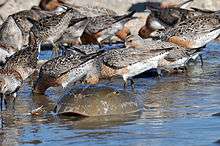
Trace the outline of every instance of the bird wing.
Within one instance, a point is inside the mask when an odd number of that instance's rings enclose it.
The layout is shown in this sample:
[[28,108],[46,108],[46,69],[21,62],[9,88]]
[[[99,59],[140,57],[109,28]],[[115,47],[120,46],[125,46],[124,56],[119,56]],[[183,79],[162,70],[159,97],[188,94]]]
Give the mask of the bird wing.
[[116,69],[120,69],[136,63],[139,62],[150,59],[151,58],[161,54],[164,53],[169,50],[168,48],[159,50],[160,49],[154,50],[145,49],[138,48],[132,49],[134,48],[123,48],[121,49],[114,49],[107,52],[103,56],[103,63],[108,66]]

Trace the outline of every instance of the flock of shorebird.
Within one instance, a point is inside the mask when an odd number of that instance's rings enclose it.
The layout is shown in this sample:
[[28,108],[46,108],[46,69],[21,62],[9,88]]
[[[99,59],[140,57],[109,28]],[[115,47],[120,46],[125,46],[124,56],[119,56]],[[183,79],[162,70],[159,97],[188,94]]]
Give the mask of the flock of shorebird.
[[[47,44],[52,44],[55,57],[49,60],[42,65],[38,73],[38,78],[33,87],[33,93],[44,94],[46,90],[50,87],[60,86],[65,87],[72,83],[80,82],[81,83],[96,84],[103,79],[110,79],[114,77],[122,77],[126,88],[129,79],[133,85],[134,82],[131,78],[153,68],[159,71],[164,70],[171,72],[180,68],[185,68],[189,61],[201,57],[200,52],[209,42],[217,38],[220,33],[220,12],[216,11],[203,10],[195,8],[187,9],[181,7],[193,0],[184,0],[180,3],[175,5],[171,5],[163,3],[160,7],[148,5],[146,11],[150,12],[145,25],[138,31],[139,35],[131,35],[129,29],[125,25],[128,21],[138,18],[133,16],[135,12],[131,12],[124,15],[119,15],[115,12],[106,8],[98,7],[84,7],[72,6],[62,3],[55,10],[51,11],[42,10],[38,7],[33,7],[29,10],[24,10],[9,16],[4,22],[0,29],[0,60],[1,64],[0,75],[0,89],[1,103],[7,103],[7,97],[16,97],[16,93],[22,85],[24,81],[38,69],[38,55],[42,45]],[[117,36],[120,40],[124,42],[124,47],[120,48],[107,49],[103,49],[103,43],[111,41],[112,36]],[[58,52],[61,46],[65,48],[64,53],[60,56]]]

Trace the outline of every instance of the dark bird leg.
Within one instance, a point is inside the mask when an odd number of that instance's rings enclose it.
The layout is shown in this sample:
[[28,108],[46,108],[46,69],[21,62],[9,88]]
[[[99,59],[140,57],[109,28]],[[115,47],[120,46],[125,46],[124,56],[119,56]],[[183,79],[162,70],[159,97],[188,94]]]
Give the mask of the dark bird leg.
[[6,99],[4,99],[5,108],[7,109],[8,105]]
[[0,95],[1,104],[0,102],[0,104],[1,112],[3,109],[3,100],[4,102],[4,103],[7,109],[7,103],[5,97],[5,96],[2,92]]
[[128,83],[127,79],[125,82],[124,80],[124,89],[127,89]]
[[203,67],[204,64],[202,54],[199,54],[200,59],[201,63],[201,67]]
[[135,87],[135,83],[133,79],[130,79],[130,84],[132,88],[133,91]]
[[15,102],[16,98],[14,96],[12,103],[12,107],[14,111],[15,109]]
[[1,103],[0,104],[0,108],[2,112],[3,100],[3,94],[1,92],[0,97]]
[[183,68],[183,71],[186,72],[187,72],[187,69],[188,71],[186,64]]
[[98,43],[98,44],[100,51],[103,47],[104,46],[100,43]]

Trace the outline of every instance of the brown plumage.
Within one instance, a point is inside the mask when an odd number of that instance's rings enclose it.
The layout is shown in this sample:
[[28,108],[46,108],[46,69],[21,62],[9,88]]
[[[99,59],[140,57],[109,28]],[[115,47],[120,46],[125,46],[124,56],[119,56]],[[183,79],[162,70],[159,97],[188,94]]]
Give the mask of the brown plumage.
[[157,49],[158,46],[165,47],[173,47],[173,48],[167,55],[167,56],[160,60],[158,67],[162,69],[164,69],[168,71],[172,71],[173,69],[185,66],[187,62],[191,59],[195,60],[198,57],[200,49],[190,49],[179,46],[173,43],[157,40],[153,41],[153,43],[148,43],[152,41],[150,40],[145,40],[141,38],[138,36],[131,36],[127,38],[126,43],[125,43],[127,47],[140,48],[150,47],[156,49]]
[[128,13],[130,14],[119,16],[113,16],[105,15],[89,18],[89,22],[82,37],[82,40],[85,40],[85,42],[89,42],[90,41],[98,43],[100,43],[104,40],[110,38],[115,35],[116,35],[116,33],[124,28],[124,24],[128,22],[129,20],[133,19],[132,16],[135,12]]
[[102,50],[101,52],[94,53],[86,55],[82,55],[81,53],[68,53],[62,56],[60,56],[48,61],[43,65],[42,66],[40,70],[39,76],[35,85],[34,88],[33,92],[42,94],[50,87],[56,86],[60,86],[66,87],[69,83],[73,83],[79,81],[80,81],[90,73],[92,73],[93,69],[97,69],[95,67],[96,61],[96,57],[97,57],[102,54]]
[[17,51],[17,52],[8,58],[7,59],[6,63],[2,69],[0,71],[0,91],[1,101],[8,95],[12,95],[16,96],[16,92],[18,91],[22,84],[24,80],[28,78],[35,70],[37,66],[38,47],[38,44],[35,37],[33,33],[31,31],[30,36],[30,42],[28,47],[22,50]]
[[184,21],[175,26],[174,28],[170,28],[163,32],[160,36],[163,40],[168,40],[166,41],[172,42],[178,45],[180,45],[186,48],[199,48],[204,46],[209,42],[213,40],[219,36],[220,32],[220,18],[218,15],[212,14],[210,15],[202,15],[191,18]]

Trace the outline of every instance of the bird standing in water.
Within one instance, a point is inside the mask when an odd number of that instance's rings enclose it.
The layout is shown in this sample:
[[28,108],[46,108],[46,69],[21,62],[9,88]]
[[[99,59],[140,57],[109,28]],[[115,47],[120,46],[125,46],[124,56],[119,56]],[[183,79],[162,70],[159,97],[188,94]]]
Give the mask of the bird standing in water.
[[9,97],[13,96],[13,101],[14,101],[16,96],[16,92],[19,90],[22,85],[23,81],[29,77],[36,70],[37,66],[38,47],[39,43],[38,43],[37,39],[31,31],[30,34],[30,39],[29,46],[24,49],[18,51],[10,57],[7,60],[4,66],[0,71],[0,86],[1,110],[2,108],[3,99],[6,102],[7,97]]

